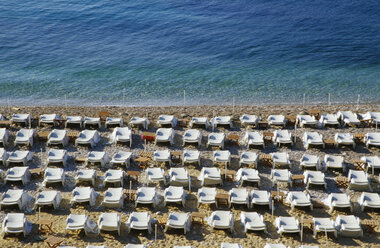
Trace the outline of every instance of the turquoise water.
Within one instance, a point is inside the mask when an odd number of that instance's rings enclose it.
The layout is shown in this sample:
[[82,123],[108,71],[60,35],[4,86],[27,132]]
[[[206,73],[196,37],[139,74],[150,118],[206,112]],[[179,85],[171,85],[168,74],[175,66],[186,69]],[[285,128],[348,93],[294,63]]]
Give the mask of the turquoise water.
[[0,1],[0,104],[69,104],[100,105],[106,104],[121,105],[178,105],[183,104],[183,90],[186,90],[186,104],[231,104],[233,95],[237,104],[301,103],[305,93],[307,103],[326,102],[330,92],[332,102],[341,103],[355,102],[359,93],[362,102],[380,102],[380,1],[310,1],[270,1],[238,0],[234,1],[164,0],[107,1],[103,0],[63,1],[52,0],[28,1]]

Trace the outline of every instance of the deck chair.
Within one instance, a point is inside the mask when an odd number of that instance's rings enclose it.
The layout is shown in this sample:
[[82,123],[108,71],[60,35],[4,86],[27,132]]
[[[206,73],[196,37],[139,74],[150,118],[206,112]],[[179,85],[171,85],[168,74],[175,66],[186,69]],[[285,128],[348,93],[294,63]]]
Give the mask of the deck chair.
[[151,215],[147,212],[132,212],[128,219],[126,223],[128,234],[132,229],[141,230],[147,230],[149,234],[152,232],[151,221]]
[[364,189],[362,188],[369,189],[371,192],[372,190],[370,183],[370,180],[368,175],[369,174],[365,172],[360,170],[351,170],[350,168],[348,175],[348,179],[350,180],[348,188],[351,189]]
[[7,152],[4,148],[0,148],[0,162],[3,163],[4,167],[6,165],[8,157],[9,156]]
[[90,125],[97,125],[99,129],[100,127],[101,129],[101,122],[100,117],[85,117],[84,120],[83,125],[85,129],[87,124],[87,126]]
[[33,153],[28,151],[21,150],[18,150],[11,152],[8,157],[6,165],[8,166],[12,163],[23,163],[24,166],[26,166],[27,162],[32,160],[33,156]]
[[201,187],[203,188],[198,189],[197,195],[198,197],[198,208],[200,204],[215,204],[216,202],[215,200],[217,192],[215,188]]
[[323,135],[317,132],[304,132],[303,137],[303,144],[306,150],[307,149],[312,145],[315,146],[321,146],[324,148],[325,148],[325,144],[323,140]]
[[70,214],[67,218],[66,221],[66,233],[69,231],[77,231],[84,230],[84,231],[87,237],[88,234],[98,234],[98,229],[96,223],[87,216],[85,215]]
[[183,187],[171,186],[169,186],[169,187],[165,189],[164,196],[164,205],[165,207],[168,202],[179,202],[181,203],[183,207],[185,207],[186,197],[186,193]]
[[160,143],[170,143],[170,145],[174,145],[174,141],[175,133],[173,128],[160,128],[156,131],[156,135],[155,144]]
[[123,208],[124,204],[124,192],[122,187],[118,187],[120,188],[108,188],[104,194],[104,198],[101,204],[102,206],[116,208]]
[[255,132],[247,131],[244,136],[243,139],[244,144],[247,146],[247,149],[251,148],[249,147],[252,146],[263,146],[263,148],[265,148],[265,144],[263,134],[259,133],[260,132]]
[[220,169],[213,167],[203,167],[201,170],[200,175],[198,178],[199,181],[201,181],[201,186],[212,185],[218,184],[222,185],[223,184],[221,176],[221,172]]
[[307,193],[299,191],[291,191],[287,194],[286,201],[286,202],[290,204],[291,206],[291,208],[293,211],[295,207],[309,207],[311,211],[313,210],[313,206],[310,199],[310,195]]
[[15,234],[22,233],[24,237],[30,233],[32,225],[29,223],[24,213],[8,213],[5,217],[2,223],[2,229],[1,234]]
[[78,137],[75,141],[75,145],[91,145],[91,147],[93,147],[97,145],[100,141],[100,136],[98,131],[94,130],[83,130],[83,131],[79,133]]
[[338,116],[334,114],[322,114],[319,121],[319,125],[325,127],[326,125],[331,126],[340,126],[340,124],[338,120]]
[[31,123],[31,116],[28,114],[13,114],[11,120],[13,124],[18,124],[22,123],[26,126],[25,127]]
[[336,148],[339,148],[339,145],[351,145],[354,150],[356,145],[355,143],[353,135],[349,133],[336,133],[334,137],[335,143]]
[[287,169],[272,169],[271,172],[271,177],[273,181],[272,182],[272,188],[275,184],[282,183],[286,183],[290,185],[290,187],[292,187],[291,172]]
[[340,169],[344,171],[346,170],[346,165],[345,165],[343,156],[339,156],[331,155],[326,154],[324,158],[325,168],[325,170],[330,169]]
[[335,208],[350,208],[350,211],[353,212],[353,207],[352,203],[350,199],[350,196],[344,193],[330,193],[328,197],[325,201],[325,206],[326,204],[329,208],[329,212],[332,213]]
[[248,209],[250,207],[250,203],[248,191],[246,188],[232,188],[229,192],[229,199],[228,201],[230,209],[232,205],[233,204],[246,204]]
[[183,151],[182,162],[182,166],[186,165],[184,164],[187,163],[197,163],[199,167],[200,165],[200,152],[196,150],[185,150]]
[[173,212],[169,214],[168,219],[164,230],[166,233],[168,229],[169,231],[169,228],[178,229],[183,229],[185,235],[189,230],[190,232],[191,222],[191,218],[189,213],[187,213]]
[[230,165],[231,158],[231,154],[230,151],[226,150],[218,150],[213,152],[213,162],[214,164],[219,163],[225,163],[227,166]]
[[166,184],[165,171],[161,168],[153,167],[155,168],[147,168],[146,170],[147,180],[150,182],[161,182],[161,181],[165,184]]
[[4,195],[3,193],[2,199],[0,203],[0,211],[3,206],[8,206],[17,205],[20,211],[25,209],[27,204],[32,198],[26,191],[17,189],[8,189]]
[[153,154],[153,160],[155,163],[156,164],[164,162],[165,164],[167,161],[170,167],[172,164],[170,151],[167,149],[165,150],[156,150]]
[[47,163],[48,165],[54,163],[54,164],[58,163],[62,163],[65,168],[66,166],[67,160],[68,158],[67,151],[62,149],[50,149],[48,152]]
[[338,215],[335,222],[336,229],[338,230],[339,235],[350,237],[363,237],[363,230],[361,226],[359,217],[357,217],[353,215],[348,215],[346,216],[342,215]]
[[317,126],[318,122],[314,116],[306,115],[297,115],[296,120],[296,125],[298,125],[302,128],[306,126],[310,126],[315,127]]
[[228,243],[224,242],[222,243],[221,244],[221,248],[243,248],[240,244],[236,243]]
[[111,184],[120,183],[120,184],[122,188],[124,184],[124,180],[125,172],[122,170],[108,169],[105,174],[104,177],[104,184],[106,187],[106,184],[111,183]]
[[273,143],[279,147],[280,147],[281,144],[290,144],[292,147],[293,143],[292,136],[290,132],[287,130],[275,130],[274,133],[273,139]]
[[380,124],[380,112],[367,112],[366,114],[362,115],[363,120],[368,120],[372,119],[373,120],[373,124]]
[[136,208],[137,204],[152,204],[154,208],[158,204],[158,200],[159,200],[156,192],[156,188],[154,187],[139,187],[135,196],[135,206]]
[[95,245],[87,245],[86,248],[107,248],[109,247],[105,246],[99,245],[101,246]]
[[260,118],[259,117],[255,115],[243,114],[240,118],[241,125],[246,127],[250,125],[254,126],[258,126],[257,125],[260,120]]
[[10,134],[8,130],[9,129],[4,128],[0,128],[0,143],[4,146],[8,144],[8,141]]
[[380,208],[380,195],[377,193],[375,193],[363,192],[359,198],[358,201],[359,204],[362,212],[364,212],[365,208],[369,208],[378,209]]
[[257,168],[258,158],[258,157],[257,153],[253,152],[245,151],[243,151],[240,156],[239,165],[241,168],[242,164],[251,165],[253,165],[254,168]]
[[103,151],[92,151],[88,153],[86,160],[86,164],[93,163],[100,163],[101,167],[103,168],[107,165],[110,160],[108,153]]
[[279,233],[281,235],[285,233],[297,233],[301,234],[301,232],[299,222],[296,218],[292,217],[287,217],[281,216],[276,218],[275,223],[277,231],[277,233]]
[[213,128],[217,128],[218,125],[229,125],[230,128],[233,128],[233,124],[230,116],[218,116],[211,119],[211,124]]
[[75,178],[75,182],[76,184],[80,184],[82,182],[90,182],[92,186],[95,186],[95,182],[97,177],[97,174],[95,170],[93,169],[82,169],[78,170],[76,175]]
[[61,168],[59,168],[47,167],[44,172],[44,177],[43,184],[46,188],[47,183],[61,183],[62,185],[62,187],[64,187],[66,178],[64,172],[65,171]]
[[271,193],[265,190],[261,190],[253,189],[251,192],[251,208],[253,208],[254,204],[259,205],[268,205],[270,210],[272,207],[271,203],[272,201]]
[[366,145],[367,149],[368,148],[371,146],[380,146],[380,132],[376,132],[378,133],[367,133],[365,136],[364,141]]
[[43,192],[39,192],[36,198],[36,200],[34,204],[34,209],[38,209],[38,207],[47,206],[53,206],[54,209],[58,209],[60,205],[62,199],[61,194],[59,191],[41,191]]
[[323,185],[326,190],[327,188],[327,184],[325,180],[325,175],[323,172],[319,171],[313,171],[307,170],[303,172],[304,178],[304,185],[305,183],[307,190],[310,186],[311,185]]
[[199,130],[195,129],[190,129],[186,130],[183,136],[183,146],[187,145],[186,144],[186,143],[197,144],[199,147],[201,144],[202,138],[202,134]]
[[132,156],[132,153],[130,152],[123,151],[119,151],[115,154],[114,154],[110,162],[110,163],[112,166],[117,165],[125,165],[127,168],[130,164],[130,160]]
[[196,126],[204,126],[205,130],[206,129],[210,126],[210,124],[207,117],[192,117],[192,118],[189,124],[189,127],[192,128]]
[[180,167],[178,168],[170,168],[169,173],[169,180],[171,185],[188,185],[190,182],[190,178],[188,172],[185,168]]
[[244,182],[246,182],[257,183],[259,187],[260,185],[260,178],[259,173],[256,169],[248,168],[240,168],[237,172],[235,176],[235,181],[239,183],[240,186],[242,186]]
[[34,129],[21,129],[16,133],[16,137],[14,142],[16,146],[17,145],[22,145],[33,146],[33,142],[34,138],[36,135],[36,133]]
[[244,232],[246,233],[249,231],[262,231],[266,232],[267,230],[267,228],[262,215],[256,212],[246,212],[242,211],[240,215],[240,223],[243,227]]
[[143,126],[143,127],[145,130],[148,129],[149,125],[150,125],[150,121],[147,118],[143,117],[132,117],[129,123],[129,124],[131,127],[136,126]]
[[118,143],[129,143],[129,146],[132,147],[132,132],[130,128],[128,127],[115,127],[110,137],[111,143],[117,144]]
[[369,169],[370,170],[372,171],[372,174],[374,174],[374,170],[376,169],[380,169],[380,157],[378,156],[364,156],[360,158],[362,159],[361,160],[366,162],[367,166],[367,173]]
[[281,115],[269,115],[267,119],[269,125],[274,126],[281,126],[286,127],[287,120],[286,120],[285,116]]
[[30,182],[31,175],[29,171],[29,167],[13,167],[8,169],[6,175],[5,180],[5,184],[8,182],[14,182],[21,181],[24,186]]
[[122,122],[124,122],[122,118],[112,117],[106,117],[105,126],[106,129],[107,127],[112,125],[113,126],[117,126],[122,127],[124,123]]
[[178,121],[177,118],[172,115],[161,115],[158,117],[157,124],[160,128],[161,127],[169,125],[173,128],[176,127]]
[[263,247],[266,248],[291,248],[289,247],[288,247],[282,244],[273,244],[265,243],[267,244]]
[[102,213],[99,218],[98,223],[99,231],[108,231],[106,232],[113,231],[117,231],[119,236],[120,236],[121,223],[120,218],[120,214],[118,213]]
[[280,166],[286,166],[290,165],[290,163],[289,154],[286,152],[273,152],[275,153],[271,153],[272,157],[273,165],[273,167]]
[[124,248],[146,248],[148,247],[142,244],[126,244],[128,245],[124,246]]
[[306,169],[313,168],[314,168],[318,170],[322,170],[322,164],[319,156],[315,155],[311,155],[311,154],[304,153],[300,160],[300,168],[303,169],[308,168]]
[[66,129],[68,125],[79,125],[80,128],[83,128],[83,120],[82,116],[67,116],[66,119],[65,127]]
[[345,126],[348,125],[358,125],[360,124],[360,120],[358,118],[357,114],[356,114],[351,111],[340,111],[337,113],[338,119],[342,120],[341,121],[341,124]]
[[208,138],[207,147],[214,146],[221,147],[219,148],[224,149],[224,145],[226,137],[227,136],[223,133],[210,133],[208,136]]
[[90,206],[95,206],[95,203],[97,195],[93,188],[89,187],[75,187],[72,193],[72,198],[70,202],[71,206],[72,205],[75,203],[84,203],[88,202]]
[[313,236],[316,237],[318,232],[333,232],[336,239],[337,237],[337,231],[335,228],[335,222],[329,218],[315,218],[314,216],[313,221],[314,225],[313,232]]
[[42,114],[44,115],[40,115],[38,125],[41,126],[41,124],[51,124],[55,126],[55,120],[60,119],[62,118],[59,115],[55,114]]
[[232,234],[234,231],[234,219],[233,215],[231,211],[214,211],[211,215],[211,216],[207,218],[207,221],[210,226],[212,230],[215,229],[229,229]]

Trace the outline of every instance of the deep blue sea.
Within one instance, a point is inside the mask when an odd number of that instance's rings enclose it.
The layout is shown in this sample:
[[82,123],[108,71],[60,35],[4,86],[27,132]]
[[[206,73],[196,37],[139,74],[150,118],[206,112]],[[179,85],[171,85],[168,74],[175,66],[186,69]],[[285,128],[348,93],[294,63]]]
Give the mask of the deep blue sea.
[[0,104],[44,105],[48,104],[95,105],[179,105],[183,104],[183,91],[186,90],[186,104],[231,104],[234,96],[236,104],[302,104],[304,93],[306,103],[327,103],[329,92],[333,103],[354,103],[360,93],[361,102],[380,102],[380,1],[320,0],[227,0],[87,0],[75,1],[53,0],[1,0],[0,5]]

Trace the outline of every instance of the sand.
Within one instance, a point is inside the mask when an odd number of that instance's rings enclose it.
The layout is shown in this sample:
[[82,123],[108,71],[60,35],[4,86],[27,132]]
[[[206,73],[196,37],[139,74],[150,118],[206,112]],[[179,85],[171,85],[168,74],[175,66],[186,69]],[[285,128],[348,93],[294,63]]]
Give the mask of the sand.
[[[92,149],[87,147],[75,147],[71,142],[67,149],[70,156],[66,170],[67,180],[65,187],[58,185],[49,186],[49,189],[62,191],[63,200],[59,210],[44,207],[41,211],[41,218],[46,218],[54,220],[53,228],[55,236],[66,238],[63,244],[79,247],[85,247],[89,245],[104,245],[110,247],[122,247],[128,243],[145,244],[149,247],[168,248],[177,245],[190,245],[196,247],[220,247],[221,242],[235,242],[240,244],[244,247],[262,247],[267,243],[282,243],[288,246],[296,247],[302,244],[315,245],[326,248],[326,239],[323,234],[314,239],[310,228],[307,224],[304,229],[303,243],[298,235],[285,235],[281,237],[277,234],[273,219],[279,216],[293,216],[306,219],[314,217],[330,217],[334,219],[339,214],[350,214],[349,212],[335,211],[330,215],[326,209],[314,209],[313,213],[306,209],[297,209],[292,211],[289,206],[277,203],[273,218],[270,210],[264,207],[253,208],[247,211],[256,211],[264,215],[264,219],[268,228],[268,234],[250,232],[246,235],[239,224],[240,212],[246,210],[246,206],[236,206],[232,209],[235,219],[235,227],[236,233],[232,234],[223,230],[211,230],[207,224],[193,223],[191,231],[184,235],[182,231],[171,231],[164,233],[161,226],[157,226],[158,234],[156,242],[154,234],[133,231],[128,236],[125,225],[131,211],[149,211],[153,217],[160,215],[166,216],[173,211],[189,212],[194,211],[204,212],[208,216],[215,210],[214,206],[201,205],[197,211],[196,204],[196,193],[200,185],[197,179],[200,169],[190,165],[186,166],[190,173],[193,183],[191,192],[186,189],[189,196],[185,207],[171,203],[167,208],[163,207],[162,198],[160,206],[156,208],[140,206],[136,209],[133,203],[128,202],[122,210],[104,208],[100,206],[105,189],[98,179],[95,189],[100,195],[97,199],[95,207],[77,205],[70,208],[71,192],[75,186],[74,177],[77,170],[87,166],[75,162],[74,157],[86,157],[88,150],[105,150],[112,156],[118,150],[132,151],[136,157],[144,148],[144,144],[141,139],[142,130],[133,129],[133,149],[123,145],[110,145],[108,139],[111,129],[100,128],[102,138],[101,143]],[[380,106],[375,104],[360,105],[358,109],[354,105],[312,106],[244,106],[236,106],[233,113],[232,106],[207,106],[175,107],[56,107],[21,107],[14,109],[4,107],[0,108],[0,113],[9,118],[12,113],[30,113],[33,117],[37,117],[41,114],[57,113],[63,116],[70,115],[97,116],[98,111],[109,111],[111,116],[124,118],[126,124],[132,116],[147,116],[153,124],[149,130],[154,132],[157,128],[155,123],[159,114],[172,114],[180,118],[184,116],[207,116],[226,115],[239,116],[244,113],[255,114],[265,118],[270,114],[294,115],[313,108],[319,108],[324,113],[335,113],[339,110],[351,110],[358,113],[364,113],[368,111],[380,111]],[[70,213],[87,214],[92,220],[97,221],[102,212],[120,212],[122,223],[122,233],[120,237],[115,233],[103,233],[96,237],[86,237],[83,232],[65,234],[65,220]],[[337,187],[333,179],[336,175],[342,175],[342,172],[327,171],[326,175],[328,190],[313,187],[308,190],[314,200],[324,200],[330,192],[345,192],[349,194],[354,202],[354,214],[362,219],[373,219],[380,221],[380,215],[374,211],[360,212],[357,202],[360,192]],[[288,127],[289,131],[298,138],[294,146],[277,148],[271,144],[264,149],[250,149],[258,153],[269,153],[275,151],[284,151],[289,152],[292,164],[290,169],[293,173],[302,174],[299,165],[299,160],[305,151],[301,140],[303,132],[315,130],[310,128],[298,128]],[[353,167],[352,161],[364,155],[380,155],[380,149],[374,148],[368,149],[360,143],[355,150],[347,147],[336,149],[328,149],[310,148],[308,153],[320,155],[322,159],[325,154],[332,154],[343,155],[349,167]],[[25,238],[16,236],[8,236],[0,243],[0,247],[47,247],[42,239],[49,234],[38,232],[38,226],[33,223],[33,229],[30,235]],[[335,240],[332,236],[328,237],[328,247],[380,247],[377,233],[366,233],[362,239],[340,237]],[[47,152],[49,148],[45,142],[36,142],[31,149],[34,153],[34,158],[29,164],[30,168],[34,168],[46,163]],[[21,188],[27,190],[29,194],[36,196],[38,192],[45,189],[42,185],[42,178],[34,178],[29,185],[13,184],[1,185],[0,189],[1,193],[11,188]],[[375,128],[353,128],[329,128],[316,130],[328,138],[333,138],[336,132],[364,133],[373,132]],[[212,150],[206,148],[207,136],[211,131],[202,129],[203,139],[200,149],[202,166],[212,166]],[[231,169],[237,170],[239,166],[239,153],[247,148],[243,146],[226,145],[232,155]],[[260,164],[258,169],[262,178],[261,189],[271,190],[270,168]],[[175,145],[171,146],[170,150],[183,150],[182,141],[183,128],[177,126],[176,130]],[[242,138],[246,129],[237,124],[232,129],[217,128],[219,132],[238,134]],[[30,210],[25,212],[29,222],[34,223],[38,220],[38,211],[32,211],[33,201],[29,205]],[[237,185],[228,180],[222,187],[218,187],[218,192],[227,191]],[[156,146],[152,143],[148,143],[145,150],[152,151],[159,149],[166,149],[165,145]],[[10,209],[0,211],[0,220],[2,221],[6,213],[19,211]],[[87,167],[96,168],[99,176],[103,175],[106,169],[93,165]],[[133,184],[133,188],[146,184],[143,173],[139,179],[139,184]],[[380,192],[377,182],[371,182],[374,192]],[[52,130],[51,126],[37,127],[37,131]],[[19,127],[11,127],[12,141]],[[9,151],[16,150],[11,143],[5,148]],[[165,187],[157,184],[161,196]],[[138,165],[132,161],[131,167],[136,170]],[[284,185],[279,188],[286,191],[290,189]],[[306,190],[303,186],[291,190]],[[130,187],[127,180],[124,187]],[[0,169],[7,170],[2,165]],[[276,130],[271,127],[268,131]],[[255,187],[247,186],[250,190]],[[376,175],[374,180],[379,180]]]

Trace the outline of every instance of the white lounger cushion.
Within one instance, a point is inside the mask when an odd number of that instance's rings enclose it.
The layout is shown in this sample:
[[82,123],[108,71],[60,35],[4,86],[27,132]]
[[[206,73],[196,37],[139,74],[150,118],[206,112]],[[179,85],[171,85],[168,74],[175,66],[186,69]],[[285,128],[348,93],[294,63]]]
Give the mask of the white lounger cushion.
[[374,124],[380,124],[380,112],[367,112],[366,114],[362,115],[362,117],[365,121],[366,120],[372,119]]
[[380,168],[380,157],[378,156],[364,156],[360,158],[362,159],[361,160],[366,162],[368,166],[368,168],[374,169],[376,168]]
[[161,168],[154,167],[152,168],[147,168],[146,171],[147,179],[151,182],[158,182],[163,181],[164,183],[166,182],[165,177],[164,170]]
[[277,231],[281,236],[282,234],[283,233],[296,233],[300,232],[299,221],[293,217],[287,217],[281,216],[277,218],[276,219],[275,221],[276,225]]
[[150,122],[147,118],[143,117],[132,117],[129,123],[131,126],[134,125],[143,125],[143,128],[146,129],[147,129],[150,123]]
[[222,150],[224,148],[224,144],[226,137],[227,136],[223,133],[211,133],[208,135],[208,139],[207,146],[220,146]]
[[68,158],[67,153],[67,151],[63,149],[51,149],[48,151],[47,164],[52,163],[63,163],[64,166],[66,166],[67,158]]
[[83,120],[82,116],[67,116],[66,119],[66,123],[65,127],[67,127],[68,124],[79,124],[82,129]]
[[273,244],[265,243],[267,244],[263,247],[266,248],[287,248],[285,245],[281,244]]
[[112,117],[106,117],[105,127],[107,128],[108,125],[116,125],[123,126],[123,120],[122,118]]
[[310,206],[312,211],[312,205],[310,199],[310,195],[306,193],[299,191],[290,191],[287,196],[286,199],[286,201],[290,204],[292,209],[296,206],[300,206],[302,207],[306,206]]
[[71,214],[67,217],[66,222],[66,230],[79,230],[84,229],[86,235],[89,233],[98,233],[98,230],[95,222],[88,217],[89,216],[83,215]]
[[128,245],[124,246],[124,248],[145,248],[148,247],[142,244],[126,244]]
[[243,114],[240,118],[241,123],[244,125],[257,125],[257,124],[260,120],[260,118],[259,117],[255,115]]
[[200,144],[201,146],[202,134],[199,130],[195,129],[189,129],[187,130],[186,130],[183,136],[183,143],[185,146],[185,143],[197,143],[199,147]]
[[376,132],[378,133],[367,133],[365,136],[364,141],[367,147],[371,146],[369,145],[376,146],[380,146],[380,132]]
[[166,207],[167,202],[181,202],[183,206],[185,206],[186,194],[186,193],[183,188],[184,187],[169,186],[169,187],[165,189],[164,196],[164,204]]
[[335,169],[341,169],[345,170],[344,160],[343,156],[328,155],[326,154],[324,158],[325,165],[326,169],[330,168]]
[[99,217],[99,218],[98,222],[99,230],[110,231],[117,231],[120,237],[120,229],[121,225],[120,218],[120,214],[118,213],[102,213]]
[[229,163],[231,159],[231,156],[230,151],[226,150],[218,150],[213,152],[213,161],[218,163],[222,162],[223,163]]
[[329,125],[340,125],[339,121],[338,120],[338,116],[334,114],[322,114],[320,119],[319,121],[322,126]]
[[100,163],[103,168],[110,160],[109,156],[107,152],[99,151],[92,151],[88,153],[87,158],[87,163]]
[[321,162],[320,157],[316,155],[312,155],[310,154],[304,153],[300,160],[301,170],[304,166],[305,168],[314,167],[319,170],[321,169]]
[[5,165],[6,165],[8,157],[9,156],[7,152],[4,148],[0,148],[0,162],[2,162],[4,166]]
[[271,153],[274,165],[274,166],[279,165],[288,165],[290,164],[289,155],[287,152],[273,152],[275,153]]
[[335,222],[335,225],[341,235],[346,236],[354,237],[358,236],[362,237],[363,235],[363,231],[360,224],[360,219],[357,217],[353,215],[348,215],[346,216],[342,215],[338,215],[338,216]]
[[253,204],[262,205],[269,205],[270,209],[271,207],[271,203],[272,199],[271,197],[271,193],[265,190],[261,190],[253,189],[251,192],[251,208]]
[[151,223],[151,217],[149,213],[147,212],[132,212],[128,219],[126,223],[127,227],[129,233],[131,229],[144,230],[148,230],[149,234],[150,233],[152,232]]
[[100,117],[85,117],[84,120],[84,127],[86,127],[86,125],[98,125],[99,129],[101,126],[101,122]]
[[208,128],[210,124],[207,117],[192,117],[192,119],[189,124],[189,125],[191,128],[195,125],[204,125],[206,129],[207,128]]
[[126,127],[115,127],[110,137],[111,142],[116,144],[117,143],[129,143],[131,147],[132,143],[132,132],[130,128]]
[[175,127],[177,124],[177,120],[178,122],[177,118],[172,115],[160,115],[158,118],[157,123],[159,126],[166,125],[172,125],[170,126]]
[[307,188],[308,188],[310,184],[317,185],[324,185],[325,189],[326,187],[325,174],[320,171],[314,171],[306,170],[304,173],[304,182],[307,186]]
[[348,208],[348,206],[351,210],[352,212],[352,205],[350,200],[350,196],[344,193],[330,193],[328,197],[325,201],[325,204],[330,208],[330,212],[332,212],[333,211],[335,207],[342,208]]
[[245,233],[246,232],[249,230],[257,231],[266,230],[266,225],[263,219],[263,216],[260,214],[256,212],[241,212],[240,219],[241,224],[244,228]]
[[156,132],[156,137],[155,141],[156,143],[163,142],[170,142],[171,145],[175,144],[174,143],[174,139],[175,133],[173,128],[159,128]]
[[28,145],[33,146],[33,139],[36,134],[35,130],[33,129],[21,129],[16,133],[15,144],[20,145]]
[[217,193],[216,188],[213,188],[203,187],[199,189],[197,194],[198,198],[198,205],[201,203],[206,204],[210,204],[215,203],[215,198]]
[[248,209],[250,205],[249,198],[248,190],[245,188],[232,188],[229,192],[229,202],[230,208],[232,204],[246,204]]
[[186,169],[182,167],[178,167],[180,168],[170,168],[169,173],[170,183],[176,183],[183,184],[187,185],[189,182],[189,178],[190,180],[188,173]]
[[249,132],[246,132],[243,139],[244,143],[248,146],[252,145],[257,146],[261,146],[265,147],[264,139],[262,134],[258,132],[253,132],[247,131]]
[[72,194],[72,198],[70,202],[72,203],[76,202],[77,203],[85,202],[89,202],[90,206],[94,206],[96,200],[97,194],[92,187],[75,187]]
[[94,130],[83,130],[83,131],[79,133],[78,137],[75,142],[76,145],[81,144],[90,144],[93,148],[100,140],[100,136],[98,131]]
[[25,167],[13,167],[9,169],[8,170],[5,179],[5,183],[7,183],[9,181],[22,181],[23,185],[25,185],[30,182],[31,175],[29,171],[29,167]]
[[200,175],[198,178],[198,180],[202,182],[201,183],[202,186],[210,184],[212,185],[215,184],[222,184],[221,173],[221,172],[218,168],[212,167],[203,167],[201,170]]
[[212,228],[223,229],[230,229],[231,232],[233,232],[234,228],[234,220],[233,215],[231,211],[214,211],[211,215],[211,216],[206,219],[208,223]]
[[0,128],[0,143],[3,143],[1,144],[5,145],[9,142],[8,141],[10,135],[8,129],[4,128]]
[[24,123],[25,125],[29,123],[31,119],[31,116],[28,114],[13,114],[11,119],[13,123]]
[[40,115],[39,119],[39,123],[46,123],[53,124],[55,120],[61,118],[56,114],[42,114],[44,115]]
[[242,246],[240,244],[236,243],[227,243],[223,242],[221,245],[221,248],[242,248]]
[[55,209],[59,208],[61,200],[62,199],[59,191],[43,191],[37,194],[35,205],[35,209],[39,206],[48,205],[52,205],[54,208]]
[[123,151],[119,151],[115,154],[114,154],[110,162],[110,164],[114,165],[115,164],[125,164],[127,166],[130,164],[130,160],[132,156],[132,153],[130,152]]
[[304,127],[304,125],[317,125],[318,123],[318,122],[315,118],[314,116],[306,115],[297,115],[296,120],[297,124],[298,124],[302,127]]
[[102,204],[104,206],[113,206],[122,208],[124,203],[124,191],[122,187],[116,188],[111,188],[110,186],[104,194],[104,198]]
[[240,167],[242,163],[243,164],[253,165],[257,168],[258,154],[254,152],[245,151],[244,150],[240,156],[240,162],[239,160]]
[[293,144],[292,137],[291,133],[287,130],[275,130],[274,132],[273,141],[276,145],[283,144]]
[[143,204],[153,204],[154,207],[158,202],[157,203],[158,199],[157,197],[156,188],[154,187],[139,187],[136,194],[136,199],[135,203],[138,204],[138,203]]
[[336,133],[334,137],[335,143],[338,145],[353,145],[353,147],[355,147],[355,143],[353,135],[349,133]]
[[380,195],[377,193],[375,193],[363,192],[360,197],[359,196],[358,202],[361,207],[361,209],[363,212],[365,208],[380,208]]
[[351,111],[339,111],[337,114],[338,116],[342,121],[344,125],[351,124],[355,125],[359,125],[360,123],[359,118],[358,120],[357,114],[355,114]]
[[2,229],[1,233],[7,234],[10,233],[23,233],[24,237],[28,234],[29,234],[32,228],[32,225],[28,222],[26,217],[25,217],[24,213],[8,213],[5,217],[2,223]]
[[33,155],[32,152],[21,150],[17,150],[15,151],[10,153],[7,160],[7,164],[9,165],[9,163],[23,163],[24,165],[25,166],[28,161],[32,160]]
[[183,163],[191,163],[198,162],[196,163],[200,164],[200,152],[196,150],[184,150],[183,153],[182,159]]
[[93,186],[95,185],[96,173],[97,172],[93,169],[79,169],[75,178],[76,182],[77,183],[89,181],[91,182]]
[[169,150],[156,150],[153,154],[153,160],[157,162],[164,162],[171,161],[171,155]]
[[281,183],[291,183],[291,174],[289,170],[287,169],[272,169],[271,172],[271,177],[273,180],[273,184],[276,183],[280,182]]
[[348,178],[350,181],[349,185],[349,189],[351,189],[355,186],[362,186],[369,187],[370,189],[370,184],[369,180],[368,173],[365,172],[360,170],[352,170],[350,169],[348,174]]
[[280,115],[269,115],[267,120],[270,126],[271,125],[281,125],[285,126],[287,121],[285,117],[286,116]]
[[303,143],[305,148],[308,149],[309,145],[322,145],[324,148],[323,135],[317,132],[304,132],[303,139]]
[[166,224],[165,231],[167,231],[169,227],[171,228],[180,229],[184,229],[185,235],[187,231],[190,231],[191,223],[190,214],[188,213],[173,212],[169,214],[167,223]]
[[48,183],[52,183],[61,182],[63,186],[65,182],[65,177],[64,170],[61,168],[57,168],[47,167],[44,173],[44,179],[43,184],[45,185]]
[[229,116],[219,116],[212,118],[211,121],[212,126],[215,128],[219,125],[229,125],[231,129],[232,128],[232,124],[231,117]]
[[1,207],[5,205],[18,205],[18,206],[20,210],[24,210],[25,209],[27,204],[32,198],[30,195],[28,195],[26,191],[17,189],[13,190],[14,189],[8,189],[5,194],[3,194],[0,206]]
[[337,231],[335,228],[334,221],[329,218],[313,218],[314,228],[314,236],[316,235],[318,231],[323,232],[334,232],[336,238],[337,236]]
[[241,184],[245,181],[258,183],[260,182],[260,178],[259,173],[256,169],[248,168],[240,168],[237,172],[235,178],[235,180]]
[[105,174],[104,177],[104,184],[109,183],[120,183],[123,188],[124,175],[126,173],[122,170],[110,169],[108,169]]

